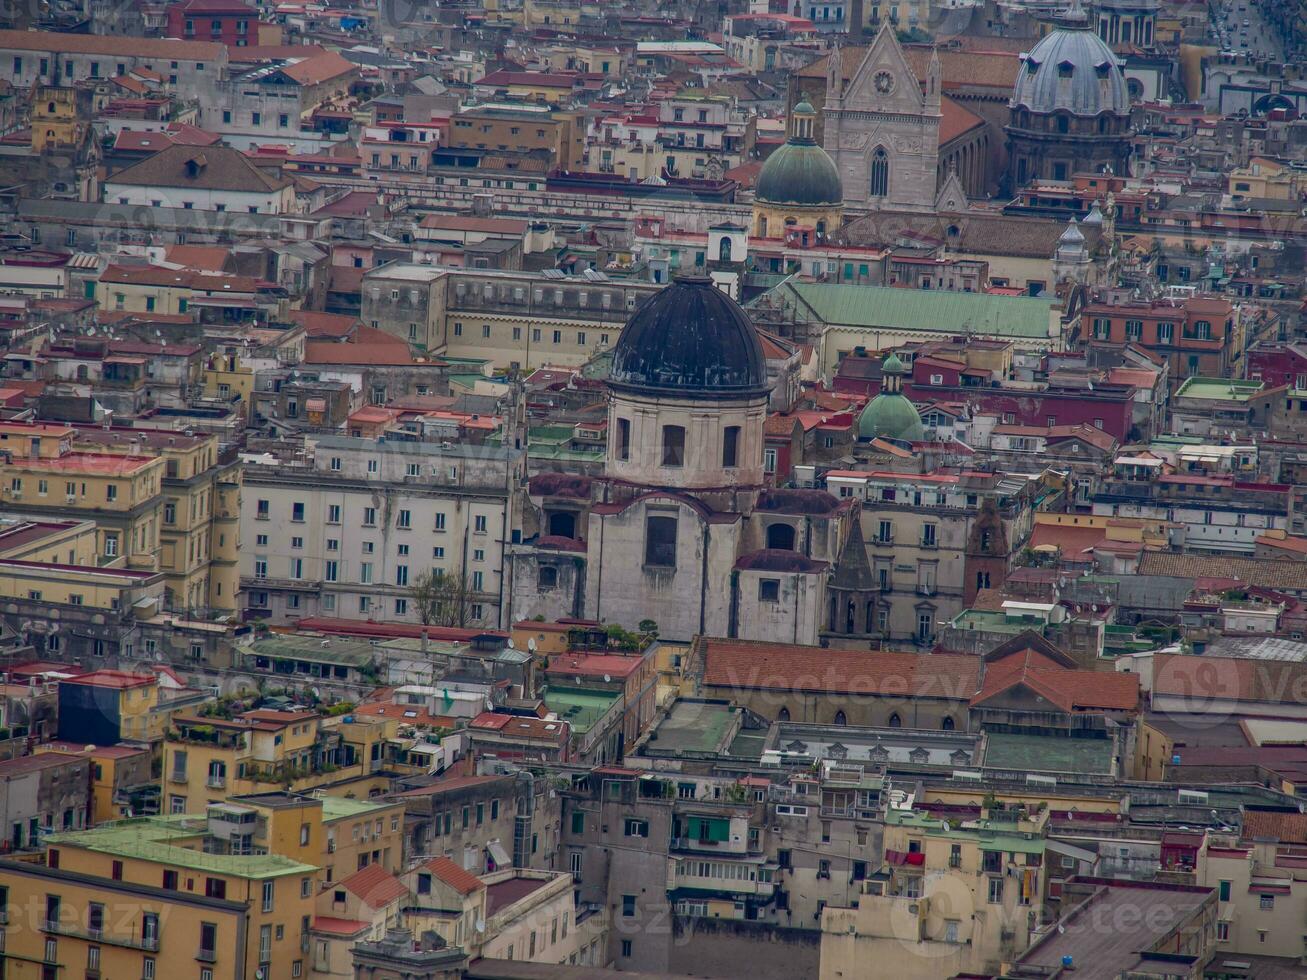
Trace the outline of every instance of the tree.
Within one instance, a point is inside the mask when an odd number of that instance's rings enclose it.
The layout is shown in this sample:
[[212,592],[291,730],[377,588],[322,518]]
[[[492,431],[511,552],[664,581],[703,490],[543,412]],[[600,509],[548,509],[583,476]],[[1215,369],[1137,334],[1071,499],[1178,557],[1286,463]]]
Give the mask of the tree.
[[420,574],[409,588],[409,596],[414,603],[422,624],[430,626],[459,627],[466,625],[470,604],[466,576],[463,572],[456,575],[425,571]]
[[656,621],[649,619],[643,619],[638,625],[639,632],[648,636],[657,637],[658,633],[658,627]]

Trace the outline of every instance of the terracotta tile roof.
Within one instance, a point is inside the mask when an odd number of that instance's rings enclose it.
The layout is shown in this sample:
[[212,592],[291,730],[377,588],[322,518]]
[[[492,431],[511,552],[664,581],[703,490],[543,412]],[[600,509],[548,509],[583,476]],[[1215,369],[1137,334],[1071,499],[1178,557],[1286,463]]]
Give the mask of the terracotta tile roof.
[[152,686],[158,682],[154,674],[141,674],[109,669],[104,669],[64,680],[63,683],[74,683],[105,688],[122,689]]
[[975,706],[1021,685],[1068,713],[1102,711],[1133,711],[1139,709],[1139,675],[1130,673],[1086,671],[1066,668],[1035,650],[1027,650],[987,664],[983,686],[970,701]]
[[375,863],[354,873],[339,883],[338,887],[348,890],[374,909],[381,908],[408,895],[408,889],[381,865]]
[[644,657],[613,654],[567,653],[551,657],[546,667],[547,675],[567,677],[571,676],[624,678],[638,670],[645,661]]
[[197,61],[209,63],[217,73],[221,71],[220,65],[226,60],[226,47],[221,43],[123,36],[89,35],[42,31],[12,30],[0,30],[0,49],[27,50],[47,54],[76,54],[145,57],[183,61]]
[[538,718],[492,712],[483,712],[469,722],[469,730],[496,731],[508,737],[546,741],[561,744],[566,742],[569,729],[568,723],[563,721],[551,721]]
[[153,187],[183,187],[188,189],[269,193],[288,186],[290,181],[272,176],[255,165],[240,151],[220,145],[198,147],[175,144],[109,177],[106,183]]
[[[940,50],[941,83],[945,91],[965,87],[982,87],[1000,89],[1005,97],[1010,94],[1022,62],[1016,52],[984,51],[960,51]],[[926,78],[930,54],[929,47],[910,45],[903,49],[910,68],[920,81]],[[844,79],[849,80],[857,70],[867,50],[867,45],[850,45],[840,49]],[[801,78],[826,79],[828,56],[811,63],[796,73]]]
[[967,700],[977,691],[981,659],[967,656],[837,650],[791,644],[704,638],[695,640],[705,685],[714,687],[905,696]]
[[304,363],[309,364],[319,364],[399,366],[414,364],[414,359],[405,344],[392,344],[388,345],[340,343],[328,341],[308,341],[305,345]]
[[1272,840],[1282,843],[1307,844],[1307,814],[1296,812],[1245,810],[1242,816],[1242,828],[1241,839],[1246,840],[1263,839]]
[[941,117],[939,125],[939,144],[941,148],[951,140],[977,128],[985,125],[985,121],[946,95],[941,97]]
[[460,894],[467,895],[487,886],[477,877],[464,869],[448,858],[443,856],[426,861],[421,867],[429,871],[439,880],[460,892]]
[[1250,558],[1226,555],[1212,556],[1182,554],[1166,551],[1144,552],[1136,574],[1188,578],[1217,577],[1236,578],[1250,585],[1294,593],[1307,592],[1307,562],[1294,560]]
[[1165,695],[1183,698],[1191,702],[1193,711],[1210,711],[1215,701],[1249,701],[1277,703],[1290,699],[1307,684],[1307,664],[1299,662],[1233,658],[1205,655],[1159,654],[1154,657],[1152,689],[1155,697]]
[[311,85],[355,71],[355,65],[334,51],[324,51],[281,68],[281,73],[302,85]]
[[362,931],[371,928],[372,924],[366,921],[323,916],[316,916],[312,921],[312,931],[342,936],[353,936]]

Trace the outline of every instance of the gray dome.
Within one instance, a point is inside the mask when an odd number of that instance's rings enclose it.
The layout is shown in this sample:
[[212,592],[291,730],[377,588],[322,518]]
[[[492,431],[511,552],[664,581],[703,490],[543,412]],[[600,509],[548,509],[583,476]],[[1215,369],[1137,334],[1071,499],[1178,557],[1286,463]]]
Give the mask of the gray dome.
[[626,322],[613,350],[609,382],[615,387],[644,393],[716,398],[756,397],[768,391],[765,354],[762,343],[747,313],[707,277],[683,275],[648,299]]
[[1129,112],[1129,99],[1125,80],[1117,58],[1108,46],[1092,30],[1081,28],[1063,28],[1052,31],[1037,42],[1029,53],[1022,55],[1023,65],[1019,72],[1010,104],[1012,108],[1024,108],[1037,113],[1069,112],[1073,115],[1091,117],[1106,112],[1123,115]]

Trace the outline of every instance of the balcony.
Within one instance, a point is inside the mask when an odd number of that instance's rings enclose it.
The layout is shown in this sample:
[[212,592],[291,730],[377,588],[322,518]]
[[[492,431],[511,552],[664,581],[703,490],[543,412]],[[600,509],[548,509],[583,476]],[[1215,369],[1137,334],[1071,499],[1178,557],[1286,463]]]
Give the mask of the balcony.
[[188,784],[188,780],[187,773],[183,771],[172,771],[169,776],[169,781],[176,784],[184,785]]
[[215,963],[217,958],[215,949],[200,947],[195,957],[198,961],[208,963]]
[[111,934],[102,929],[87,929],[74,924],[46,920],[43,925],[43,931],[59,935],[87,940],[97,944],[114,946],[154,953],[159,951],[159,939],[156,935],[151,937],[121,936]]
[[206,786],[211,789],[225,789],[227,784],[226,776],[222,776],[210,774],[206,781]]

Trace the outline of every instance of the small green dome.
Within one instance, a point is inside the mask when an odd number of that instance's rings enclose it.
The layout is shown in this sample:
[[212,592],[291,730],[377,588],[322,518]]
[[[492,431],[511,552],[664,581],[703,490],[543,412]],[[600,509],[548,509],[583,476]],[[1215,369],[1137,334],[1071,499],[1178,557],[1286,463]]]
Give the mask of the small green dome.
[[885,438],[907,442],[920,441],[924,438],[924,431],[918,411],[902,393],[888,393],[882,392],[875,397],[863,411],[859,419],[859,439]]
[[884,361],[882,365],[882,374],[891,374],[904,375],[908,373],[905,366],[895,353],[891,352],[889,356]]
[[768,157],[760,171],[755,190],[755,199],[760,202],[779,205],[790,204],[810,207],[819,206],[841,206],[843,199],[842,185],[836,166],[826,151],[812,141],[793,137]]
[[815,108],[805,98],[796,104],[793,111],[797,115],[801,114],[808,115],[815,115]]

